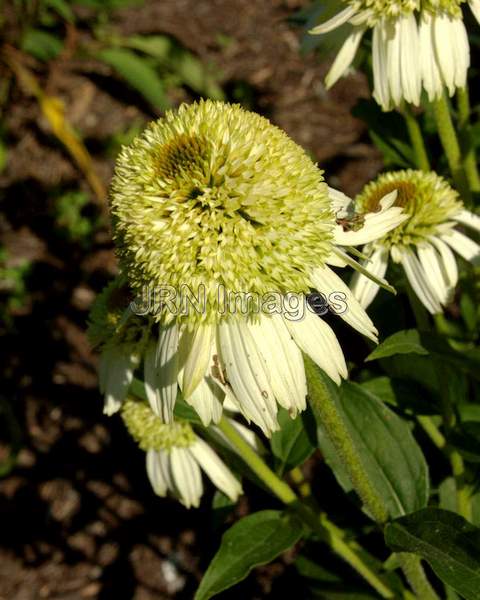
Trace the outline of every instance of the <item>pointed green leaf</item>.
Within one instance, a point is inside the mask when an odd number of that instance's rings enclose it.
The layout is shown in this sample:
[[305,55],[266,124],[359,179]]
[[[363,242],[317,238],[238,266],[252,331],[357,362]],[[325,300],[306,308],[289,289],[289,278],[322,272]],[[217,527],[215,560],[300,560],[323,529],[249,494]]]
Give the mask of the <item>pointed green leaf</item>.
[[399,354],[408,354],[412,353],[422,355],[427,355],[430,353],[422,345],[419,332],[414,329],[396,332],[396,333],[388,337],[380,344],[374,350],[365,360],[366,362]]
[[265,510],[250,515],[237,522],[223,535],[220,547],[208,568],[195,595],[194,600],[207,600],[224,590],[229,588],[244,579],[253,568],[270,562],[283,552],[287,550],[299,540],[303,532],[302,523],[293,515],[274,510]]

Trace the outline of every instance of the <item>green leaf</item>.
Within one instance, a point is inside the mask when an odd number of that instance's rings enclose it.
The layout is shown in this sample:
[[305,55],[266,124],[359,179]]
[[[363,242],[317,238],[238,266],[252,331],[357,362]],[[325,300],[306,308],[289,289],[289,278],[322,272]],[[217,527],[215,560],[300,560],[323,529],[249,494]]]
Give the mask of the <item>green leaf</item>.
[[480,463],[480,423],[477,421],[465,421],[459,425],[449,434],[448,439],[449,444],[458,450],[465,460],[475,463]]
[[265,510],[250,515],[237,522],[223,535],[220,547],[209,566],[195,595],[194,600],[208,600],[215,595],[243,580],[254,567],[268,563],[295,544],[301,538],[303,531],[302,524],[298,518],[293,515],[274,510]]
[[163,35],[155,35],[147,36],[135,35],[127,38],[122,42],[129,47],[143,52],[159,60],[167,60],[172,49],[173,45],[173,40],[167,36]]
[[[326,375],[318,369],[318,376],[322,378],[345,423],[371,482],[387,507],[389,514],[394,517],[406,514],[426,506],[429,495],[429,484],[428,467],[422,452],[415,440],[407,423],[390,410],[371,392],[354,383],[344,382],[341,388],[337,388]],[[317,420],[319,445],[338,482],[347,493],[352,490],[351,482],[343,466],[322,422]]]
[[147,60],[141,58],[133,52],[127,49],[117,48],[111,48],[100,51],[97,55],[97,58],[110,65],[134,88],[142,94],[144,98],[154,106],[163,110],[167,109],[171,105],[165,93],[165,87],[163,82],[157,73],[150,65]]
[[422,345],[419,332],[415,329],[398,331],[387,338],[380,344],[374,350],[365,360],[366,362],[392,356],[398,354],[410,354],[429,355],[428,351]]
[[303,415],[299,415],[293,420],[285,409],[281,409],[278,414],[278,419],[281,429],[273,434],[270,441],[272,452],[278,461],[277,472],[280,476],[286,470],[290,470],[302,463],[312,454],[316,447],[306,429]]
[[361,383],[361,387],[368,392],[370,392],[383,402],[407,412],[422,415],[429,415],[438,414],[438,409],[429,394],[415,382],[405,381],[384,376],[380,376]]
[[30,54],[36,58],[43,61],[48,61],[58,56],[63,48],[63,43],[59,38],[54,35],[38,29],[27,29],[22,38],[21,45],[22,50]]
[[450,511],[434,508],[428,508],[398,519],[386,526],[385,533],[385,538],[387,545],[396,551],[412,552],[419,555],[428,562],[438,577],[445,583],[449,585],[467,600],[478,600],[480,587],[480,529],[472,525],[462,517]]

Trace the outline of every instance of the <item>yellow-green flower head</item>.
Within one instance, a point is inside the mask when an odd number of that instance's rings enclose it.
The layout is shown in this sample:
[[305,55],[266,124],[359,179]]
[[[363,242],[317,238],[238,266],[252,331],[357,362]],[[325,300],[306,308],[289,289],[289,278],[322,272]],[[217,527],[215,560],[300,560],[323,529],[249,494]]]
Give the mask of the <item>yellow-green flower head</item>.
[[376,242],[386,247],[418,245],[427,240],[430,236],[443,233],[455,224],[451,221],[462,210],[463,205],[456,191],[450,186],[446,180],[432,172],[427,173],[413,170],[404,170],[383,174],[366,186],[362,192],[355,199],[355,209],[360,213],[368,214],[377,212],[380,207],[380,200],[388,193],[397,190],[396,206],[402,207],[409,218]]
[[138,444],[141,449],[145,451],[152,450],[169,450],[174,447],[181,448],[188,447],[194,444],[196,437],[191,427],[187,422],[177,421],[167,424],[163,423],[160,417],[157,416],[146,402],[128,397],[122,405],[121,414],[123,420],[130,434]]
[[[454,253],[475,264],[480,261],[480,246],[466,235],[455,228],[460,225],[480,231],[480,218],[464,209],[457,193],[444,179],[434,173],[406,170],[381,175],[375,182],[368,184],[355,200],[356,209],[365,212],[365,219],[379,208],[379,199],[383,194],[393,190],[397,192],[396,202],[408,216],[407,220],[385,235],[363,247],[370,270],[380,277],[385,276],[390,260],[402,266],[409,284],[426,309],[433,314],[440,313],[452,300],[458,278],[457,262]],[[360,274],[355,274],[351,283],[353,293],[363,308],[367,308],[378,292],[378,286]]]
[[87,334],[92,346],[100,349],[127,344],[134,346],[139,345],[143,347],[148,338],[151,327],[150,319],[132,314],[129,310],[129,304],[133,299],[133,295],[124,277],[118,277],[102,290],[93,303],[89,316]]
[[433,14],[444,13],[456,18],[461,17],[461,5],[467,0],[343,0],[345,4],[349,5],[357,12],[368,14],[368,22],[370,26],[374,26],[378,22],[386,17],[393,19],[411,14],[417,11],[426,10]]
[[214,322],[219,319],[218,290],[220,285],[228,292],[246,291],[259,294],[309,291],[309,272],[323,263],[331,251],[335,219],[322,173],[300,147],[265,118],[234,105],[209,100],[179,107],[151,125],[129,146],[124,148],[119,157],[112,186],[111,205],[116,240],[123,271],[128,276],[131,287],[139,293],[147,286],[154,288],[186,286],[195,293],[205,285],[207,311],[189,314],[188,318]]

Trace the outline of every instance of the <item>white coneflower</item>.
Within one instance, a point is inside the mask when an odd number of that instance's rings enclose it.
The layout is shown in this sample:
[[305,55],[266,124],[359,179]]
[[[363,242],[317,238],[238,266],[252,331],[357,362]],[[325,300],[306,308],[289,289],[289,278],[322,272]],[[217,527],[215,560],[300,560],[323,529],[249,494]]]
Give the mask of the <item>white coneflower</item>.
[[[152,409],[166,421],[171,420],[179,382],[184,398],[208,419],[221,412],[220,400],[226,392],[234,395],[245,417],[259,425],[267,435],[277,428],[277,402],[293,415],[305,408],[306,388],[302,351],[307,353],[337,382],[348,375],[343,354],[332,327],[307,309],[294,318],[281,307],[305,299],[312,289],[322,292],[334,305],[346,307],[339,316],[364,335],[376,340],[377,330],[345,284],[327,265],[355,264],[353,260],[335,246],[365,243],[393,228],[405,218],[399,208],[391,208],[392,194],[382,204],[383,210],[365,221],[363,228],[343,221],[341,226],[336,223],[333,203],[343,196],[327,188],[321,172],[300,147],[263,117],[221,102],[204,101],[182,107],[149,126],[144,133],[120,153],[113,182],[111,208],[121,267],[133,290],[141,295],[145,288],[162,292],[151,317],[158,323],[157,344],[148,343],[145,359],[145,380]],[[201,305],[177,311],[175,301],[162,296],[166,286],[173,291],[189,290],[195,297],[202,296]],[[249,293],[256,301],[247,304],[246,310],[236,310],[235,296]],[[258,299],[270,298],[269,310],[259,306]]]
[[[355,210],[367,216],[378,209],[379,198],[395,189],[398,193],[396,204],[402,207],[410,218],[380,239],[364,247],[363,252],[369,257],[366,265],[379,277],[384,277],[390,259],[401,264],[412,288],[426,309],[433,314],[441,312],[443,307],[451,300],[458,278],[456,261],[452,249],[466,260],[476,264],[480,259],[480,246],[455,228],[460,224],[480,231],[480,218],[466,210],[457,193],[444,179],[432,172],[406,170],[381,175],[377,180],[367,185],[355,201]],[[351,288],[362,306],[366,308],[373,300],[378,290],[378,286],[360,274],[354,274]]]
[[187,508],[198,507],[203,493],[203,486],[201,473],[202,469],[216,487],[234,501],[242,492],[241,485],[210,445],[195,433],[189,423],[178,421],[166,424],[154,414],[148,404],[143,401],[127,398],[122,407],[121,415],[131,435],[146,453],[146,470],[153,489],[160,496],[166,496],[168,492],[179,499]]
[[[337,56],[326,78],[327,87],[333,86],[350,68],[364,33],[369,29],[373,29],[372,50],[375,100],[387,111],[399,105],[404,100],[415,105],[419,105],[422,85],[428,94],[430,101],[438,98],[446,87],[451,96],[457,88],[465,87],[470,58],[468,39],[462,16],[461,4],[466,0],[343,0],[345,8],[331,19],[311,30],[311,34],[323,34],[349,22],[353,27]],[[467,0],[475,17],[480,21],[480,0]]]

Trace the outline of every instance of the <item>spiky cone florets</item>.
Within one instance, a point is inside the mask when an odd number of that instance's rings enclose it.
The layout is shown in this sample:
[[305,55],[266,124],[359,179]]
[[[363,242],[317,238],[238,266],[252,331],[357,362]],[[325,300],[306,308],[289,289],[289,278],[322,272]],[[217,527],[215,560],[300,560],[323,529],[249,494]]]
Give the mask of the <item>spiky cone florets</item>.
[[[477,262],[480,257],[480,247],[455,228],[459,223],[478,230],[480,221],[479,217],[465,210],[458,194],[445,179],[432,172],[405,170],[382,175],[375,181],[368,184],[355,200],[356,211],[367,213],[374,212],[378,207],[378,199],[388,192],[397,190],[396,202],[408,216],[407,220],[381,238],[365,247],[364,252],[369,256],[368,265],[379,276],[385,275],[389,258],[403,266],[407,279],[421,301],[431,313],[438,313],[451,300],[457,280],[457,266],[452,250],[470,262]],[[379,288],[357,273],[352,280],[352,288],[358,300],[366,308],[375,296]]]
[[[134,289],[168,287],[176,291],[186,288],[196,295],[203,287],[206,301],[202,310],[175,311],[167,302],[153,304],[153,318],[159,321],[156,338],[148,343],[144,358],[144,380],[151,409],[166,422],[172,422],[178,384],[186,401],[194,407],[206,425],[221,418],[223,396],[235,396],[243,416],[259,425],[267,435],[277,428],[277,403],[289,410],[292,417],[306,406],[306,385],[301,350],[307,353],[337,382],[347,375],[343,353],[332,329],[307,306],[305,295],[313,288],[323,293],[328,307],[333,295],[340,317],[366,336],[376,339],[375,327],[341,279],[327,265],[355,265],[355,261],[337,247],[369,242],[393,228],[404,219],[401,209],[392,207],[393,197],[381,200],[382,210],[351,229],[348,220],[336,223],[337,204],[347,197],[325,185],[322,174],[301,148],[265,119],[238,107],[218,102],[204,101],[183,107],[151,125],[134,143],[121,152],[112,189],[112,209],[116,240],[123,271]],[[261,302],[246,303],[239,310],[235,298],[238,293],[258,299],[275,296],[267,311]],[[293,300],[299,306],[295,316],[287,312]]]
[[205,472],[217,488],[234,501],[238,498],[242,491],[240,483],[211,447],[195,433],[189,423],[184,421],[175,421],[167,425],[156,415],[152,411],[146,402],[129,397],[123,404],[121,414],[128,431],[146,454],[146,465],[147,473],[155,493],[161,496],[170,493],[181,501],[187,508],[199,505],[203,490],[201,470]]
[[[161,288],[168,285],[176,289],[186,286],[195,293],[205,285],[206,311],[190,313],[184,320],[219,321],[219,287],[227,292],[249,291],[261,295],[274,291],[309,292],[309,270],[324,263],[331,250],[334,217],[322,174],[302,149],[264,118],[239,107],[217,102],[202,101],[167,113],[164,118],[151,124],[144,133],[120,153],[112,186],[112,210],[118,253],[132,288],[140,292],[147,286]],[[158,320],[169,320],[167,312],[157,314]]]
[[[348,22],[353,26],[326,77],[326,86],[331,87],[349,71],[363,36],[369,29],[373,29],[372,44],[372,56],[374,83],[373,96],[385,111],[401,105],[404,101],[416,105],[420,103],[422,88],[427,92],[430,102],[439,99],[446,88],[450,96],[459,88],[465,87],[470,60],[469,42],[463,19],[461,6],[466,0],[342,0],[345,8],[330,19],[311,30],[311,34],[325,34]],[[467,0],[476,19],[480,22],[480,0]]]

